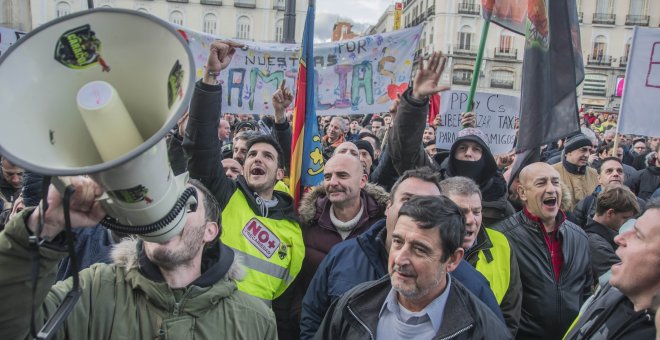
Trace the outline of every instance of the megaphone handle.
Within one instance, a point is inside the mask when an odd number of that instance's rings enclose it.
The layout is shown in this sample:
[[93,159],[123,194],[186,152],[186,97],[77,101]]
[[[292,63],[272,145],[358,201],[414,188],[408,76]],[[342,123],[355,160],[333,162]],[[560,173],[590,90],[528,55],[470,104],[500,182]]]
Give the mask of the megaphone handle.
[[55,177],[52,177],[51,182],[55,187],[61,194],[64,194],[66,189],[70,184],[71,186],[71,179],[68,177],[53,176]]

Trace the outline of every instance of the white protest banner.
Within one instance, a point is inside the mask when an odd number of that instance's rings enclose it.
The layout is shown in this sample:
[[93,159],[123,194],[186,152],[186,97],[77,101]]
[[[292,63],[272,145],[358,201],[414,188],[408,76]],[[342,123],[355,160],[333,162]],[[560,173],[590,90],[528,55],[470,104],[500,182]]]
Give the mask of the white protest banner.
[[660,107],[658,99],[660,95],[660,28],[642,28],[635,26],[626,73],[621,107],[618,124],[618,132],[626,134],[635,134],[649,136],[660,136]]
[[[314,50],[317,87],[316,94],[317,115],[342,115],[387,112],[392,100],[407,88],[410,77],[414,54],[416,50],[422,27],[421,26],[344,41],[315,45]],[[274,44],[239,41],[247,47],[236,51],[231,63],[221,75],[220,83],[223,84],[222,111],[234,113],[272,114],[271,97],[284,78],[289,89],[295,90],[295,82],[297,75],[300,46],[291,44]],[[222,38],[178,27],[188,42],[193,54],[197,68],[197,77],[201,78],[207,58],[209,46],[213,40]]]
[[6,52],[9,47],[15,43],[18,39],[26,34],[25,32],[18,31],[8,28],[0,27],[0,56]]
[[[476,114],[476,127],[482,131],[487,137],[486,142],[489,146],[493,155],[508,152],[513,148],[515,137],[515,122],[519,114],[519,97],[500,94],[477,92],[475,96],[475,104],[473,110]],[[460,123],[461,113],[465,112],[467,105],[468,91],[446,91],[441,94],[439,117],[441,117],[440,124],[436,132],[436,148],[450,149],[456,138],[461,128]]]

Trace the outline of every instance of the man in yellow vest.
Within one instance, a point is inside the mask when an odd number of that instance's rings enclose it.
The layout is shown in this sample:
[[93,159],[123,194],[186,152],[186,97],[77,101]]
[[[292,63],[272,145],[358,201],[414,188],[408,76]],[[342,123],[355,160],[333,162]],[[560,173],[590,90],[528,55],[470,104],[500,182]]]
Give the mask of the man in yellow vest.
[[482,227],[482,217],[481,192],[479,187],[473,180],[466,177],[456,176],[443,180],[440,184],[442,192],[461,208],[466,218],[466,235],[462,246],[465,251],[464,258],[482,274],[486,277],[501,309],[509,330],[515,337],[518,327],[521,313],[522,291],[518,263],[514,252],[505,236],[501,233],[490,228]]
[[[216,79],[228,65],[238,45],[232,42],[216,41],[210,45],[210,51],[203,78],[196,84],[190,107],[190,116],[182,146],[189,156],[188,169],[192,178],[199,179],[214,194],[222,209],[223,232],[221,238],[224,244],[232,248],[241,259],[246,271],[245,279],[237,285],[239,290],[256,297],[273,306],[279,326],[288,319],[289,298],[276,299],[282,295],[300,271],[305,253],[304,243],[291,196],[279,190],[274,190],[276,183],[284,177],[283,151],[278,142],[270,135],[257,135],[248,141],[242,174],[234,181],[226,176],[220,164],[221,155],[217,135],[217,128],[221,113],[221,86]],[[273,105],[283,106],[291,103],[291,93]]]

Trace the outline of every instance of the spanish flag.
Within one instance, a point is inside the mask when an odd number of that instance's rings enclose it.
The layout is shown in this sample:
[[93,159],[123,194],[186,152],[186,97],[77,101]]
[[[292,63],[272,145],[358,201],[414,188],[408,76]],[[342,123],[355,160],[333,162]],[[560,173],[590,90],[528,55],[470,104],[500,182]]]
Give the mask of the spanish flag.
[[292,133],[290,185],[296,208],[299,204],[302,192],[305,187],[317,186],[323,179],[323,158],[316,114],[314,57],[313,50],[315,7],[313,0],[309,2],[300,55],[298,75],[297,76]]

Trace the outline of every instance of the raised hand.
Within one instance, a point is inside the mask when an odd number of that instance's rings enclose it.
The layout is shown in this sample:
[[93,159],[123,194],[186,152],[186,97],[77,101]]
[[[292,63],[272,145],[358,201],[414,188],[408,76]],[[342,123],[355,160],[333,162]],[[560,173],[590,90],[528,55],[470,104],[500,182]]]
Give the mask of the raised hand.
[[441,52],[434,52],[429,59],[427,66],[424,65],[424,61],[422,56],[419,57],[419,67],[414,78],[412,92],[412,96],[417,99],[422,99],[432,94],[444,91],[450,88],[446,86],[439,86],[438,83],[446,65],[446,57],[443,57]]
[[202,82],[210,84],[215,84],[215,80],[219,73],[228,66],[235,52],[236,48],[240,48],[244,46],[238,43],[226,40],[216,40],[211,44],[209,54],[205,68],[206,73]]
[[272,96],[272,104],[275,111],[275,123],[282,123],[286,120],[285,111],[291,104],[294,98],[291,92],[285,85],[285,79],[283,79],[277,91],[274,92]]

